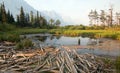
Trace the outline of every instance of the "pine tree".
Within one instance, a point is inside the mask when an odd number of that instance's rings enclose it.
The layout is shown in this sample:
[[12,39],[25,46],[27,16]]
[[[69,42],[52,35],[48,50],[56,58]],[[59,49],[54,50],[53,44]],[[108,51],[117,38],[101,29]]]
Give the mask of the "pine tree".
[[49,21],[51,26],[52,24],[53,26],[54,21],[55,20],[51,19]]
[[37,16],[36,14],[34,26],[36,27],[40,27],[39,18],[39,12],[37,10]]
[[40,15],[39,19],[40,17],[40,27],[44,26],[43,25],[43,17]]
[[2,23],[6,23],[7,21],[7,17],[5,7],[3,2],[1,9],[2,14],[1,12],[2,18]]
[[0,7],[0,22],[2,22],[2,4]]
[[7,23],[11,23],[11,18],[10,11],[8,9],[7,16]]
[[43,28],[47,28],[47,20],[43,17],[40,15],[40,27]]
[[23,7],[21,7],[20,14],[20,26],[25,27],[25,16],[24,12]]
[[39,23],[39,12],[37,10],[37,20]]
[[20,18],[18,14],[17,17],[17,26],[20,25]]
[[60,20],[56,20],[55,24],[56,26],[60,26],[61,23]]
[[29,25],[30,19],[29,21],[30,17],[29,19],[29,14],[26,14],[25,17],[25,23],[26,25],[24,26],[29,26]]
[[36,19],[37,27],[40,27],[39,18],[39,12],[37,10],[37,18]]
[[48,27],[47,23],[48,24],[46,19],[43,17],[43,27],[48,28],[47,25]]
[[10,18],[10,23],[14,23],[15,21],[13,15],[11,13]]
[[30,23],[32,26],[34,22],[34,18],[32,10],[30,13]]

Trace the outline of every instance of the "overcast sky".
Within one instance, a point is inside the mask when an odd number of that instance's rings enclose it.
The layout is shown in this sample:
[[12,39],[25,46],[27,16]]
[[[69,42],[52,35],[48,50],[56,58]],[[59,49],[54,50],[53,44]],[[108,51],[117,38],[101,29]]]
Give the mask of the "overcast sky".
[[113,5],[114,11],[120,12],[120,0],[24,0],[36,9],[40,11],[46,10],[47,11],[54,11],[64,16],[66,16],[63,18],[67,18],[66,17],[67,16],[72,19],[72,21],[76,23],[77,24],[85,24],[85,25],[89,23],[88,15],[91,9],[94,9],[92,10],[96,9],[98,11],[102,10],[106,10],[106,12],[109,8],[111,3]]

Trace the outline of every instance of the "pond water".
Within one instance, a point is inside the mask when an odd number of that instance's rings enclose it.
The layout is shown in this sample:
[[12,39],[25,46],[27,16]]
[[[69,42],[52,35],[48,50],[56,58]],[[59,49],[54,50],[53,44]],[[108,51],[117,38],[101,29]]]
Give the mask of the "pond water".
[[43,42],[47,44],[61,45],[67,45],[67,46],[71,45],[69,46],[74,45],[78,45],[78,39],[80,39],[80,45],[85,45],[83,46],[87,45],[87,44],[90,39],[88,38],[76,37],[72,37],[60,36],[62,37],[58,36],[59,37],[53,36],[52,40],[50,37],[46,37],[48,38]]
[[[29,35],[26,35],[27,37],[32,39],[33,42],[38,42],[43,45],[48,46],[59,46],[63,45],[68,46],[78,46],[79,45],[78,42],[80,38],[80,46],[85,46],[92,45],[93,46],[101,44],[99,43],[99,39],[93,39],[86,37],[80,37],[82,36],[78,37],[74,37],[60,36],[53,36],[49,34],[48,36],[48,34],[40,36],[42,34],[38,35],[33,34]],[[111,49],[113,50],[109,49],[97,48],[93,49],[89,48],[78,48],[77,51],[80,55],[81,54],[90,53],[98,55],[113,56],[119,56],[120,54],[120,48],[118,49],[113,49],[115,50]]]

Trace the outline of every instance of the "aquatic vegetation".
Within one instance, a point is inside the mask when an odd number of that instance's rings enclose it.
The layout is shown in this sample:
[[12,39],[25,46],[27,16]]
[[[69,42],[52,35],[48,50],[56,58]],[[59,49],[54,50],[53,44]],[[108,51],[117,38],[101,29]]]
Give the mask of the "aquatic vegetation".
[[20,42],[16,44],[16,49],[24,49],[25,48],[26,49],[34,47],[33,46],[33,45],[32,41],[28,39],[25,39]]
[[120,40],[120,31],[116,31],[110,30],[112,31],[108,30],[65,30],[61,33],[67,36],[80,36],[94,38],[108,38]]
[[20,39],[19,35],[15,34],[4,34],[0,35],[0,41],[6,41],[15,42],[19,42],[20,40]]
[[20,38],[19,35],[24,34],[31,34],[44,33],[48,33],[56,35],[60,35],[71,36],[80,36],[84,37],[97,38],[109,38],[113,39],[120,40],[120,31],[118,30],[109,29],[101,30],[78,30],[74,29],[76,30],[66,29],[61,28],[57,29],[46,29],[32,28],[14,28],[12,25],[10,29],[8,29],[7,28],[7,25],[5,29],[7,29],[8,30],[5,31],[2,29],[2,31],[0,31],[0,41],[7,41],[5,40],[15,42],[19,42]]
[[[12,28],[11,30],[6,30],[5,32],[3,29],[0,33],[0,41],[6,41],[15,42],[19,42],[20,40],[20,35],[23,34],[29,34],[42,33],[47,33],[49,31],[47,29],[43,29],[33,28],[15,28],[17,29]],[[6,29],[6,28],[5,27],[5,29]]]
[[117,72],[118,73],[120,73],[120,58],[119,56],[116,60],[116,64],[115,64]]

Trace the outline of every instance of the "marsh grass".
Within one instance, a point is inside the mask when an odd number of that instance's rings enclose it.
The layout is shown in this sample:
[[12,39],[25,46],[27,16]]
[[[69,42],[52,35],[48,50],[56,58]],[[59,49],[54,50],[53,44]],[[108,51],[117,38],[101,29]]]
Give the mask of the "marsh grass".
[[120,73],[120,55],[116,60],[115,64],[117,73]]
[[[0,42],[2,42],[2,41],[10,41],[10,42],[20,42],[20,40],[21,39],[20,36],[21,34],[36,34],[36,33],[47,33],[48,31],[47,29],[38,29],[38,28],[16,28],[12,26],[4,25],[6,27],[3,29],[3,27],[0,27]],[[0,25],[1,26],[1,25]],[[10,28],[9,27],[10,27]],[[9,29],[8,29],[9,28]]]
[[74,29],[76,30],[66,29],[60,29],[62,28],[54,29],[47,29],[33,28],[20,28],[13,26],[15,25],[5,24],[0,24],[0,41],[5,41],[18,42],[20,41],[20,37],[18,37],[22,34],[31,34],[44,33],[48,33],[58,35],[73,36],[73,37],[76,36],[88,37],[93,38],[109,38],[113,39],[120,40],[120,31],[118,30],[113,29],[99,30],[82,30]]
[[[60,30],[56,32],[59,32],[64,35],[69,36],[80,36],[84,37],[97,38],[109,38],[117,40],[120,40],[120,31],[106,30],[64,30],[63,32],[63,29],[61,33]],[[54,30],[54,32],[55,32],[55,31]]]
[[29,39],[25,39],[16,44],[16,49],[28,49],[33,47],[33,44],[31,40]]

